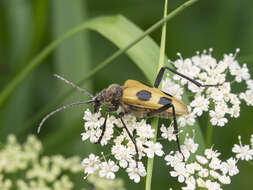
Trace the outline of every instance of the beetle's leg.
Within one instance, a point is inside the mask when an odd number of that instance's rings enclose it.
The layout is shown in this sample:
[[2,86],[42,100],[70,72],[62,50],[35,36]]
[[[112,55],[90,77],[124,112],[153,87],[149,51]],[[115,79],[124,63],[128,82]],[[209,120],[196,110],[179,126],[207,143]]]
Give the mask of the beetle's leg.
[[105,118],[102,129],[102,132],[97,142],[95,143],[100,144],[101,141],[104,135],[106,128],[106,124],[108,116],[109,111],[108,113],[107,111]]
[[156,78],[154,85],[155,88],[158,88],[162,79],[162,78],[164,74],[165,69],[166,69],[177,75],[181,76],[181,77],[186,79],[187,80],[191,82],[199,87],[209,87],[218,86],[222,84],[216,84],[212,85],[206,84],[202,84],[193,79],[178,72],[177,71],[170,68],[166,66],[164,67],[162,67],[159,72]]
[[185,161],[185,159],[184,155],[181,150],[180,146],[179,137],[178,133],[179,133],[177,122],[176,118],[175,109],[172,103],[172,110],[173,118],[174,128],[174,132],[172,132],[176,135],[176,139],[179,152],[181,153],[183,157],[183,161]]
[[108,115],[111,111],[112,112],[118,111],[117,110],[119,106],[117,105],[112,106],[114,107],[109,107],[106,111],[105,121],[104,121],[102,129],[102,132],[97,142],[95,143],[99,144],[101,141],[104,135],[106,128],[106,124],[108,116]]
[[163,106],[158,109],[151,111],[148,113],[147,114],[148,117],[151,117],[155,115],[156,114],[163,112],[173,106],[171,105],[173,104],[169,103]]
[[133,143],[135,147],[136,155],[136,166],[138,169],[138,162],[140,161],[139,158],[139,154],[136,141],[135,139],[130,132],[127,127],[124,121],[123,120],[124,113],[122,112],[118,114],[120,115],[119,116],[124,128],[126,131],[128,135]]
[[178,127],[176,117],[174,105],[171,103],[169,103],[165,105],[156,110],[152,111],[147,114],[149,117],[162,112],[170,108],[172,108],[173,123],[174,125],[174,132],[173,132],[176,136],[176,141],[179,152],[182,154],[183,158],[184,161],[185,159],[184,154],[182,152],[180,146],[179,138],[178,134],[179,130],[178,132]]

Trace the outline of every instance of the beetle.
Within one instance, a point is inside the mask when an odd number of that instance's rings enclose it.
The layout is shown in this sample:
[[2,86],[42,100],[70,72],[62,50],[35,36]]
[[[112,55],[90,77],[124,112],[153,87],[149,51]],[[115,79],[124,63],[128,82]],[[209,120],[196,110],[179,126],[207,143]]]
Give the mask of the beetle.
[[91,100],[84,102],[77,102],[67,105],[65,105],[53,111],[45,116],[40,123],[37,132],[39,133],[41,128],[46,120],[53,115],[58,112],[67,108],[79,105],[85,104],[89,104],[93,103],[94,112],[98,112],[100,107],[104,105],[107,106],[105,118],[102,128],[102,132],[96,143],[100,143],[105,133],[106,129],[106,124],[109,113],[117,111],[119,107],[123,107],[123,111],[118,114],[123,126],[134,145],[136,153],[136,161],[138,165],[139,157],[138,150],[136,142],[133,136],[128,129],[122,117],[126,114],[131,114],[137,117],[143,118],[144,117],[153,117],[166,118],[173,117],[174,133],[176,137],[177,148],[185,159],[180,147],[178,132],[178,127],[176,117],[189,114],[187,107],[182,101],[174,97],[173,96],[158,89],[165,71],[168,70],[175,74],[180,76],[191,82],[199,87],[213,87],[221,84],[202,84],[189,77],[182,74],[170,68],[171,67],[163,66],[160,70],[157,76],[153,87],[148,86],[139,82],[135,80],[127,80],[123,86],[116,84],[111,84],[109,87],[104,89],[95,96],[82,89],[73,83],[56,74],[54,76],[75,88],[84,94],[90,97]]

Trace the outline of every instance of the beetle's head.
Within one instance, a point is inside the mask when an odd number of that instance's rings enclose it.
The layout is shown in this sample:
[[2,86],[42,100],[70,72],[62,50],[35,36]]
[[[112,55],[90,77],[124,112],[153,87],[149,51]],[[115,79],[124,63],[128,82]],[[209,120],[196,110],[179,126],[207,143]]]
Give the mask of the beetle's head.
[[107,88],[103,90],[98,94],[97,95],[94,99],[95,100],[94,107],[94,111],[97,112],[101,106],[102,105],[112,105],[119,104],[119,103],[121,100],[123,94],[123,90],[122,86],[121,86],[117,84],[112,84]]

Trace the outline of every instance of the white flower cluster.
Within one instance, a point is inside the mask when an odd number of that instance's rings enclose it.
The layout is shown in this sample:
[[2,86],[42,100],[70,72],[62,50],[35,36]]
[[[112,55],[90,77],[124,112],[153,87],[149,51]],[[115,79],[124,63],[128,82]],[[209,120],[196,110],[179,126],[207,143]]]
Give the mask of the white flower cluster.
[[[101,161],[101,159],[93,154],[90,154],[89,157],[84,159],[82,163],[84,168],[84,172],[88,175],[96,171],[98,171],[100,177],[105,177],[108,179],[114,179],[115,175],[114,173],[118,171],[120,167],[126,170],[128,174],[130,179],[134,180],[136,183],[140,182],[140,177],[146,176],[146,171],[141,161],[136,165],[136,152],[135,147],[132,141],[125,130],[123,128],[121,121],[113,116],[109,116],[107,120],[106,130],[103,139],[102,137],[101,145],[105,145],[113,138],[114,128],[116,128],[118,135],[113,139],[113,143],[111,149],[111,153],[116,161],[117,166],[113,160],[108,160]],[[134,137],[136,142],[140,161],[142,157],[152,158],[156,155],[161,157],[164,153],[162,149],[162,145],[158,142],[155,143],[149,139],[154,138],[154,131],[149,124],[147,124],[145,120],[137,121],[135,117],[130,115],[126,115],[123,119],[130,132]],[[85,132],[81,134],[83,140],[90,139],[90,142],[95,143],[99,138],[102,133],[102,126],[104,122],[104,118],[100,118],[101,114],[100,112],[92,114],[88,108],[84,114],[84,120],[86,121],[84,126]]]
[[[183,88],[174,82],[177,81],[182,85],[187,85],[188,89],[187,93],[193,95],[193,99],[189,105],[188,109],[190,114],[178,118],[177,121],[180,127],[187,125],[193,125],[197,117],[201,116],[205,112],[209,112],[211,125],[224,126],[228,121],[227,116],[238,118],[240,111],[240,104],[243,99],[248,105],[252,105],[253,97],[252,93],[253,83],[251,79],[246,65],[240,66],[235,59],[237,50],[235,54],[224,55],[223,59],[219,61],[212,57],[211,50],[209,52],[205,51],[201,54],[199,53],[195,56],[189,59],[184,59],[181,57],[173,63],[179,72],[203,84],[220,85],[206,88],[198,87],[180,76],[174,75],[173,81],[169,77],[162,81],[162,90],[181,100],[183,93]],[[138,120],[134,117],[130,115],[125,115],[123,119],[130,133],[133,137],[138,149],[138,156],[136,153],[136,147],[123,126],[120,119],[110,115],[107,119],[105,132],[100,144],[111,146],[108,154],[113,156],[108,158],[91,154],[86,158],[84,158],[82,164],[84,168],[84,172],[88,177],[92,174],[96,173],[100,177],[108,179],[115,179],[115,174],[120,168],[125,169],[130,179],[139,184],[141,177],[146,176],[146,169],[141,159],[145,157],[152,158],[156,155],[159,156],[164,156],[163,148],[160,143],[151,141],[155,137],[154,130],[145,120]],[[237,154],[235,158],[232,157],[225,161],[221,161],[218,157],[221,154],[211,149],[206,149],[203,155],[196,155],[194,162],[188,163],[183,161],[182,154],[177,151],[171,153],[165,157],[166,163],[175,170],[170,172],[171,176],[177,177],[180,183],[186,182],[185,190],[190,190],[196,187],[211,189],[221,189],[222,184],[229,184],[231,176],[236,175],[239,171],[236,164],[239,160],[251,160],[253,156],[252,149],[249,145],[245,146],[241,144],[235,146],[232,151]],[[84,118],[85,122],[84,126],[85,132],[81,134],[83,141],[90,140],[91,143],[97,143],[103,131],[103,126],[105,118],[101,117],[101,110],[97,113],[92,113],[88,108],[84,114]],[[186,161],[190,162],[190,156],[196,153],[199,145],[195,143],[193,139],[186,136],[184,144],[180,146]],[[173,121],[169,127],[161,126],[161,136],[168,141],[176,141],[176,137],[174,133]],[[231,91],[231,85],[233,82],[238,83],[244,82],[247,86],[247,90],[238,94]],[[136,164],[137,156],[140,161]],[[250,143],[253,144],[253,136]],[[232,77],[232,81],[227,80]],[[230,77],[226,77],[229,73]]]
[[[184,145],[180,145],[185,156],[186,161],[183,161],[182,156],[178,151],[172,152],[164,157],[168,165],[173,169],[169,174],[173,177],[177,177],[178,181],[187,185],[181,188],[184,190],[192,190],[200,188],[211,190],[221,190],[223,185],[231,183],[231,177],[239,173],[237,166],[238,160],[246,160],[248,161],[253,159],[253,146],[246,145],[242,145],[240,136],[239,139],[239,145],[235,144],[231,151],[237,154],[235,157],[231,157],[225,161],[219,160],[220,153],[213,150],[213,147],[209,149],[205,149],[203,155],[195,155],[198,148],[197,144],[194,144],[193,138],[186,137]],[[192,153],[195,158],[193,162],[189,157]],[[251,137],[251,142],[253,139],[253,137]]]
[[[17,189],[22,190],[32,190],[36,189],[51,190],[51,189],[58,190],[71,190],[74,186],[68,175],[78,173],[82,170],[79,157],[73,157],[67,159],[60,155],[53,156],[49,157],[45,156],[40,156],[42,149],[42,144],[37,140],[35,136],[29,136],[26,142],[22,146],[18,143],[14,135],[8,135],[7,142],[0,151],[0,189],[3,190]],[[13,175],[17,177],[14,178],[8,178]],[[66,172],[70,174],[63,174]]]
[[[253,106],[253,80],[250,79],[250,75],[246,63],[240,66],[237,60],[234,60],[238,51],[237,49],[235,54],[224,55],[222,60],[218,61],[211,56],[212,48],[209,52],[205,51],[201,54],[197,53],[197,55],[191,58],[183,59],[180,54],[178,54],[180,58],[173,63],[177,70],[179,72],[203,84],[212,84],[210,85],[220,84],[216,87],[209,87],[207,88],[199,87],[185,79],[175,74],[173,78],[176,81],[180,81],[181,85],[186,85],[190,92],[195,96],[189,107],[191,114],[188,115],[179,119],[179,126],[193,125],[195,118],[202,115],[205,112],[209,111],[210,121],[213,126],[224,126],[228,121],[225,116],[229,115],[232,117],[237,118],[240,113],[240,99],[245,101],[249,105]],[[164,79],[162,82],[162,90],[178,98],[181,98],[184,89],[174,82],[169,78]],[[241,84],[243,81],[246,82],[247,88],[246,92],[241,92],[239,95],[232,92],[231,85],[233,82]],[[228,81],[228,78],[232,78],[232,81]]]

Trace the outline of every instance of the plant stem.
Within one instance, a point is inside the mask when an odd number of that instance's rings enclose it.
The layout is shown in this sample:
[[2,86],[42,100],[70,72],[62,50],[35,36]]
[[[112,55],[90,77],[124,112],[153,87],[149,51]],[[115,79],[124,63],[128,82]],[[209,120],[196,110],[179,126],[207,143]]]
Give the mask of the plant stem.
[[[166,35],[166,29],[167,23],[164,23],[162,29],[161,41],[160,46],[160,50],[159,61],[158,65],[157,72],[158,73],[160,69],[164,66],[165,51]],[[167,0],[165,0],[164,11],[164,18],[166,17],[167,13]]]
[[[162,29],[161,41],[160,46],[160,52],[158,66],[156,74],[157,73],[158,73],[160,69],[160,68],[164,66],[165,51],[166,35],[166,23],[164,23]],[[153,169],[154,161],[154,157],[152,158],[148,158],[147,164],[147,168],[146,185],[146,190],[151,190],[151,186]],[[157,138],[158,127],[159,119],[157,118],[153,118],[151,121],[152,130],[153,129],[155,130],[154,134],[155,132],[154,138],[151,140],[155,142],[156,142]],[[165,0],[164,9],[164,17],[166,17],[167,13],[167,0]]]
[[[154,158],[148,158],[147,165],[147,174],[145,184],[145,190],[151,190],[151,186],[152,178],[153,168]],[[156,142],[157,137],[157,133],[158,123],[159,119],[157,118],[153,118],[151,121],[151,125],[152,129],[155,129],[154,135],[154,139],[153,137],[152,141]]]
[[[211,147],[212,143],[212,139],[213,127],[210,121],[210,115],[208,114],[207,122],[206,135],[206,147],[209,148]],[[214,104],[215,103],[211,102],[209,107],[211,111],[212,110],[214,109]]]
[[213,127],[210,121],[210,117],[208,115],[208,120],[206,132],[206,147],[209,148],[211,147],[212,143],[212,135]]
[[[152,27],[158,27],[155,25],[159,24],[160,23],[164,23],[163,25],[161,39],[160,52],[159,61],[158,65],[157,72],[158,73],[162,66],[163,68],[164,64],[165,52],[166,34],[166,22],[162,22],[164,21],[171,17],[175,16],[176,15],[184,9],[196,2],[198,0],[190,0],[185,3],[167,15],[167,0],[165,0],[164,11],[164,18],[157,23],[157,24],[153,25],[150,29],[152,29]],[[147,173],[145,186],[145,190],[151,190],[152,175],[153,171],[154,157],[152,158],[148,158],[147,165]],[[155,135],[152,141],[156,142],[157,138],[158,124],[159,119],[157,118],[153,118],[151,121],[151,125],[152,129],[155,129]],[[150,30],[148,28],[148,30],[146,32]]]

